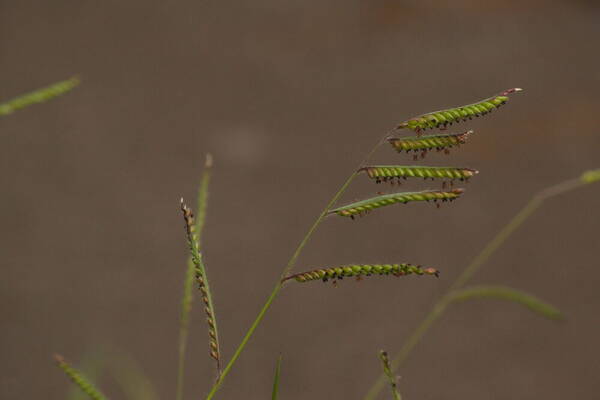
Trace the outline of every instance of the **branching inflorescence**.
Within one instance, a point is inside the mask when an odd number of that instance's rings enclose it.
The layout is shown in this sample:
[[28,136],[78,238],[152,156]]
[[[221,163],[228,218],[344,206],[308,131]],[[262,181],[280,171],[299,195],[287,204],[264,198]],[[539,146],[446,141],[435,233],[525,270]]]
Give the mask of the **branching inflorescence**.
[[343,266],[323,268],[301,273],[295,274],[285,278],[284,281],[292,279],[300,283],[316,280],[321,280],[325,282],[330,279],[334,280],[337,279],[341,280],[345,277],[355,277],[360,278],[364,276],[379,275],[390,275],[398,277],[408,275],[428,275],[439,276],[439,271],[433,268],[422,268],[421,266],[409,264],[356,264]]

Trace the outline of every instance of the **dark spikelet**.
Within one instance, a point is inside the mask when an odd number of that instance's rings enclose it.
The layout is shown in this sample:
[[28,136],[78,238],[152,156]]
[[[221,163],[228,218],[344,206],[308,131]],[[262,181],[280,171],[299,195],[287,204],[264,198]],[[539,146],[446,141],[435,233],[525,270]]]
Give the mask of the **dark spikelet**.
[[409,202],[420,201],[445,201],[453,201],[462,195],[464,189],[457,188],[450,191],[439,191],[435,190],[416,192],[404,192],[388,194],[375,197],[349,204],[329,211],[330,214],[334,213],[341,216],[354,218],[355,216],[364,214],[374,209],[385,206],[398,203],[405,204]]
[[65,373],[73,383],[79,387],[84,393],[94,400],[105,400],[106,398],[102,393],[77,370],[69,365],[61,355],[56,354],[54,357],[57,364]]
[[209,354],[217,362],[217,368],[220,372],[220,354],[219,343],[217,334],[213,307],[208,294],[204,276],[202,272],[202,268],[203,262],[201,253],[199,252],[198,243],[195,231],[195,226],[193,213],[189,207],[181,200],[181,210],[184,218],[186,234],[191,255],[192,261],[195,267],[195,275],[199,290],[200,290],[207,320],[209,340]]
[[417,275],[428,275],[439,276],[439,271],[433,268],[422,268],[421,266],[409,264],[354,264],[338,267],[328,267],[300,273],[286,277],[283,281],[292,280],[302,283],[310,281],[319,280],[323,281],[341,279],[345,277],[359,277],[375,275],[389,275],[394,276]]
[[504,91],[495,96],[482,100],[476,103],[471,104],[454,108],[436,111],[420,115],[412,118],[399,124],[396,129],[410,129],[418,132],[430,128],[444,128],[455,123],[482,116],[487,114],[493,110],[500,107],[505,104],[509,99],[508,95],[515,92],[523,90],[519,88],[512,88]]
[[418,152],[424,152],[435,149],[439,151],[458,146],[465,143],[473,132],[474,131],[470,130],[465,132],[457,134],[444,134],[420,136],[415,136],[396,138],[389,138],[388,141],[398,152],[406,151],[407,153],[411,151]]

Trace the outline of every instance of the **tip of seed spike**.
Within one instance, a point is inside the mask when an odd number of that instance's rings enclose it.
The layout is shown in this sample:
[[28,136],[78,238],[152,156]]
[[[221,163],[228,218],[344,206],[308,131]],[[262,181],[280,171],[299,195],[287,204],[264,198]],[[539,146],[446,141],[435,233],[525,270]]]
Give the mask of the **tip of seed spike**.
[[213,158],[211,154],[212,153],[206,153],[205,164],[205,168],[211,168],[213,165]]
[[57,353],[55,353],[54,355],[53,353],[53,357],[57,363],[63,363],[65,360],[63,356]]

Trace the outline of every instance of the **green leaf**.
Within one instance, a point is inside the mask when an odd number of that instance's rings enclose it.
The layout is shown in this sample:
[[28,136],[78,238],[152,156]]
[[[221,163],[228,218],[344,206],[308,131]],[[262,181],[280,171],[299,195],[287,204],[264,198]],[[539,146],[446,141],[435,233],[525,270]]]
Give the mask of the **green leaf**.
[[477,286],[460,290],[450,295],[450,302],[460,302],[480,298],[491,298],[505,300],[514,302],[524,306],[534,312],[550,319],[562,319],[563,315],[559,310],[552,306],[531,295],[512,288],[500,286]]
[[281,354],[277,360],[275,372],[273,385],[272,396],[272,400],[277,400],[278,396],[279,387],[280,373],[280,369],[282,358]]

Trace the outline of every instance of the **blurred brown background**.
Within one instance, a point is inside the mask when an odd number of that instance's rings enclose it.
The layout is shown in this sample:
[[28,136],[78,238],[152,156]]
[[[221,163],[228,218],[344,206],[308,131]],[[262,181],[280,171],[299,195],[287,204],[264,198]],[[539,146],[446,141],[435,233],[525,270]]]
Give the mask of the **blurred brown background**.
[[[203,1],[110,1],[0,2],[0,100],[80,73],[84,83],[70,94],[0,119],[0,180],[1,346],[0,397],[8,399],[65,398],[69,384],[50,358],[57,351],[76,364],[101,346],[113,346],[139,361],[163,400],[174,398],[179,311],[186,247],[178,203],[181,195],[193,203],[205,152],[213,152],[215,164],[205,241],[207,262],[215,296],[225,359],[229,358],[274,284],[282,268],[313,219],[370,146],[395,123],[422,112],[472,102],[513,86],[525,87],[503,110],[459,127],[477,130],[471,142],[448,157],[431,153],[427,164],[469,166],[481,171],[462,200],[438,210],[425,204],[391,207],[356,221],[332,217],[321,226],[299,261],[296,270],[354,262],[415,262],[440,268],[442,278],[370,279],[358,283],[293,285],[284,290],[225,383],[217,398],[268,399],[275,358],[283,353],[281,399],[361,399],[381,369],[376,353],[381,347],[393,353],[461,269],[506,221],[538,190],[599,166],[600,10],[595,1],[313,1],[258,0],[251,2]],[[600,188],[597,184],[550,201],[490,260],[474,282],[504,284],[526,290],[561,308],[569,318],[561,324],[545,320],[515,305],[494,301],[476,301],[453,307],[426,336],[400,372],[400,386],[406,399],[534,399],[593,398],[600,390],[598,304],[598,200]],[[213,366],[207,356],[206,333],[200,307],[195,303],[185,398],[202,398],[213,381]],[[360,176],[342,201],[357,199],[381,190]],[[372,159],[377,163],[412,163],[410,158],[383,147]],[[113,378],[104,377],[100,385],[112,398],[124,398]],[[403,187],[424,188],[421,181]]]

